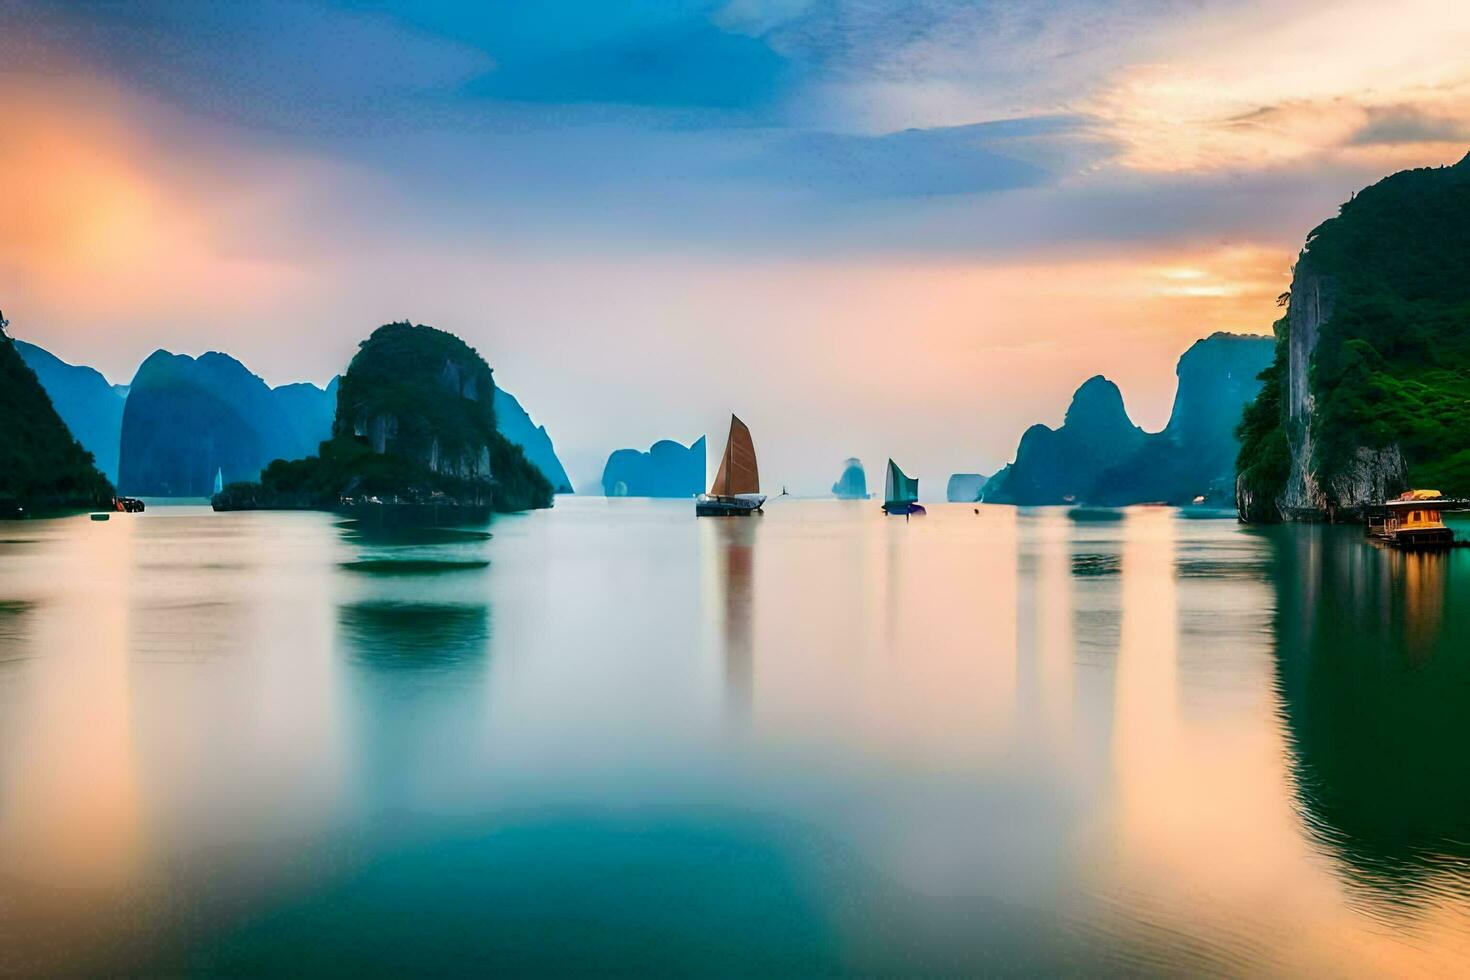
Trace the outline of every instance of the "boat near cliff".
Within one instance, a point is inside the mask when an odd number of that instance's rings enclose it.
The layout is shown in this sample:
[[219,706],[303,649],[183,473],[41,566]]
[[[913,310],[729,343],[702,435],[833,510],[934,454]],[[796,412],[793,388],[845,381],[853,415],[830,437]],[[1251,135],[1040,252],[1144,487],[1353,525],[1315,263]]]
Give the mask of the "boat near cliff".
[[715,480],[707,494],[701,494],[696,500],[696,516],[747,516],[761,512],[766,497],[759,492],[758,466],[752,438],[748,427],[732,413],[728,440]]
[[1437,489],[1411,490],[1367,513],[1366,533],[1396,547],[1407,549],[1432,549],[1453,547],[1456,543],[1454,531],[1443,523],[1444,512],[1470,510],[1470,500],[1446,498]]

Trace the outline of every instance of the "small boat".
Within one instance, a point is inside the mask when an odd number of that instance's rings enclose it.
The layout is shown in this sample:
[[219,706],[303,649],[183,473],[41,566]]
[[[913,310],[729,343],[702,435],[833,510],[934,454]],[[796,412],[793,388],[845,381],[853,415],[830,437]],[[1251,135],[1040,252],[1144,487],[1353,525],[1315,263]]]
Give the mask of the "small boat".
[[106,512],[94,512],[89,515],[91,520],[99,522],[104,521],[108,521],[110,518],[110,514]]
[[746,516],[761,512],[766,497],[760,494],[757,461],[750,432],[744,423],[732,414],[727,444],[714,482],[708,494],[701,494],[696,499],[696,516]]
[[1410,490],[1391,500],[1367,515],[1367,534],[1380,538],[1390,545],[1406,549],[1422,549],[1451,547],[1455,541],[1454,531],[1443,523],[1442,514],[1445,510],[1462,510],[1470,505],[1470,501],[1447,499],[1437,490]]
[[917,503],[918,480],[905,475],[890,458],[888,462],[885,489],[885,501],[881,509],[890,516],[922,514],[926,513],[926,509]]

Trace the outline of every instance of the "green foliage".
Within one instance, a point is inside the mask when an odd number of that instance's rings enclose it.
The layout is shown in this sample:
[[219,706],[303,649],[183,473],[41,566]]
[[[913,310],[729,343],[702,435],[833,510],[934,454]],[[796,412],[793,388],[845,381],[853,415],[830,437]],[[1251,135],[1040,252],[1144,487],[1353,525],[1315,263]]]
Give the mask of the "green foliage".
[[1284,491],[1290,468],[1290,451],[1282,424],[1287,351],[1285,336],[1287,325],[1285,317],[1275,324],[1277,344],[1273,361],[1258,377],[1263,384],[1255,400],[1246,406],[1236,432],[1240,445],[1236,467],[1241,489],[1258,501],[1273,501]]
[[11,514],[21,507],[29,511],[49,507],[92,507],[106,504],[114,494],[112,486],[93,464],[93,456],[78,443],[62,421],[32,369],[24,363],[12,340],[0,329],[0,513]]
[[[1316,407],[1313,464],[1320,474],[1341,468],[1358,447],[1378,448],[1397,443],[1405,455],[1411,482],[1458,495],[1470,494],[1470,466],[1463,457],[1470,440],[1470,218],[1470,158],[1453,167],[1405,171],[1364,190],[1310,234],[1296,272],[1318,277],[1332,293],[1332,316],[1321,328],[1309,380]],[[1278,325],[1278,383],[1268,383],[1242,422],[1238,471],[1257,489],[1279,493],[1288,467],[1281,388],[1286,380],[1280,362],[1290,340],[1284,322]]]
[[[332,438],[320,444],[319,455],[296,460],[275,460],[264,469],[259,487],[230,487],[220,500],[225,506],[288,507],[333,507],[346,495],[421,502],[445,498],[464,505],[491,502],[495,510],[512,511],[552,506],[552,486],[521,450],[498,432],[493,406],[494,386],[492,371],[474,350],[448,332],[404,322],[384,325],[366,339],[340,382]],[[384,432],[384,452],[376,452],[363,432],[378,429]],[[493,484],[479,470],[482,449],[488,457]],[[438,471],[429,464],[434,458],[442,461]]]

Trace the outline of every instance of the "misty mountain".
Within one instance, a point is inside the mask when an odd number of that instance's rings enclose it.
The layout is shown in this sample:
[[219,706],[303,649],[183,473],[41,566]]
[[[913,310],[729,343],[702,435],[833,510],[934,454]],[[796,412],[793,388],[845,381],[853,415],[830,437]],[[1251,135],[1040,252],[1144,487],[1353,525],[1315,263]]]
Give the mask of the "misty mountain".
[[121,426],[127,387],[111,385],[101,373],[90,367],[69,364],[39,346],[16,339],[14,345],[21,358],[33,371],[48,395],[55,410],[75,438],[93,455],[97,467],[112,483],[117,481]]

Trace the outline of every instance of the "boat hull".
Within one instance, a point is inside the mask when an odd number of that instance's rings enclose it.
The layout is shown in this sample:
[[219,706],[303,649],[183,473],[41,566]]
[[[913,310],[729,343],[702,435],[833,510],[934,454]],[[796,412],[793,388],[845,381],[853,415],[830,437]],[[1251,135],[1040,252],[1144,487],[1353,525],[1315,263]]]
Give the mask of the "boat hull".
[[1446,548],[1454,546],[1454,532],[1448,527],[1435,527],[1433,528],[1401,528],[1387,535],[1389,543],[1397,547],[1408,550]]
[[696,516],[748,516],[761,512],[765,497],[737,496],[739,497],[699,497],[696,502]]
[[923,506],[917,503],[903,502],[890,502],[883,505],[883,511],[889,516],[905,516],[925,514],[926,510]]

